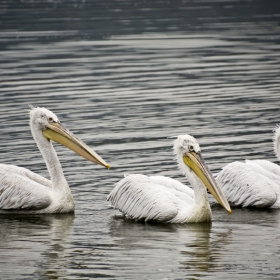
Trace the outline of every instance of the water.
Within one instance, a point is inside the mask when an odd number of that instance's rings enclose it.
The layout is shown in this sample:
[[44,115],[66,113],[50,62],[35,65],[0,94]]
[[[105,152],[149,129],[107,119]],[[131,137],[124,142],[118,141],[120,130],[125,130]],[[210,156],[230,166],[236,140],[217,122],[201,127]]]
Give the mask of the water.
[[110,171],[86,161],[60,145],[54,144],[76,203],[76,215],[29,217],[0,217],[0,279],[206,279],[279,279],[280,235],[280,210],[235,209],[230,216],[210,198],[213,210],[213,224],[185,225],[156,225],[125,221],[106,201],[106,197],[124,173],[161,174],[186,182],[177,169],[172,153],[172,141],[166,137],[187,133],[194,135],[200,143],[205,160],[214,174],[227,163],[237,160],[262,158],[277,162],[272,147],[273,128],[280,122],[280,55],[280,4],[274,1],[198,1],[24,1],[20,2],[12,1],[1,3],[0,32],[1,83],[0,88],[0,157],[2,162],[23,166],[48,178],[44,162],[31,136],[28,121],[28,104],[45,107],[55,112],[66,126],[97,151],[112,167]]

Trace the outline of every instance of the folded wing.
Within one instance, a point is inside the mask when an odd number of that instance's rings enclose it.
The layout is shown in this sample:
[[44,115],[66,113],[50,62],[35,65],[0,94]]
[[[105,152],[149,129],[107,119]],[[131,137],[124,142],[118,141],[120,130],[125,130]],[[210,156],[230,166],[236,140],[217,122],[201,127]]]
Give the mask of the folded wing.
[[51,202],[51,182],[43,177],[32,172],[24,168],[19,167],[11,165],[0,164],[0,210],[37,210],[45,208],[49,206]]
[[190,204],[194,203],[194,199],[188,194],[179,191],[172,187],[166,182],[169,186],[167,187],[163,184],[164,178],[171,179],[160,176],[154,176],[150,177],[138,174],[132,174],[127,176],[119,182],[107,198],[108,201],[111,201],[112,206],[118,209],[128,217],[139,220],[143,219],[146,221],[150,221],[167,222],[175,217],[181,209],[189,203]]
[[233,205],[245,207],[251,206],[260,207],[271,207],[276,202],[277,196],[274,189],[278,187],[277,183],[276,183],[261,172],[258,167],[254,167],[246,163],[238,162],[234,162],[225,166],[222,170],[217,176],[216,179],[218,183],[221,187],[229,202]]

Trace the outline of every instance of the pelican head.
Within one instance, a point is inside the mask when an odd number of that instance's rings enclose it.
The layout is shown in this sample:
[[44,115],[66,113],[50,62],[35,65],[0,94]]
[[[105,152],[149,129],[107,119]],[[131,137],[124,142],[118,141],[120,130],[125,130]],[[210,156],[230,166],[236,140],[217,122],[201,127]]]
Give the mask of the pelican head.
[[95,163],[103,166],[109,169],[110,165],[105,162],[101,157],[90,148],[81,140],[78,138],[65,127],[61,124],[57,116],[52,112],[44,108],[35,108],[31,107],[30,114],[30,125],[32,129],[37,130],[32,132],[34,139],[40,130],[44,137],[49,141],[51,140],[61,144],[75,152],[81,156]]
[[182,168],[190,173],[195,174],[202,182],[205,186],[219,203],[231,214],[231,209],[227,200],[221,189],[216,182],[212,174],[204,161],[202,156],[200,147],[198,143],[194,137],[186,134],[187,135],[182,135],[178,136],[174,143],[174,153],[176,156],[180,167],[187,166],[187,168]]

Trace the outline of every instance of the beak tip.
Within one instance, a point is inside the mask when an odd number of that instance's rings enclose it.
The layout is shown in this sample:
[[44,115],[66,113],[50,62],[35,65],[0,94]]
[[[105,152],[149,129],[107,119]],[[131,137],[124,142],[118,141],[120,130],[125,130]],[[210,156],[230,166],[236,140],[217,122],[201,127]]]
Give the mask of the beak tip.
[[106,167],[109,171],[111,167],[108,163],[105,167]]

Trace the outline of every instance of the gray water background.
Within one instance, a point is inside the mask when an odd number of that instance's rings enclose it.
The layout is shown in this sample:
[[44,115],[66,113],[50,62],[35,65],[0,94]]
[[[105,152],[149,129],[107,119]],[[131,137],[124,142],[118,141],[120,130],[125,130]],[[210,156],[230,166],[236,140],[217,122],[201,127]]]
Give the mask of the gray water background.
[[63,124],[98,152],[112,167],[110,171],[86,161],[60,145],[54,144],[76,203],[76,215],[0,217],[0,279],[274,279],[280,279],[280,210],[234,209],[232,215],[228,215],[209,195],[213,211],[213,224],[183,225],[160,225],[131,222],[123,219],[116,210],[112,210],[106,200],[108,194],[125,173],[160,174],[188,183],[178,170],[172,154],[172,140],[166,137],[188,133],[196,137],[199,142],[206,162],[214,174],[226,164],[235,160],[254,159],[267,159],[277,163],[273,150],[272,136],[275,125],[280,122],[280,25],[280,1],[107,1],[2,1],[0,8],[0,162],[23,166],[49,179],[44,162],[32,138],[28,123],[28,104],[45,107],[56,113]]

